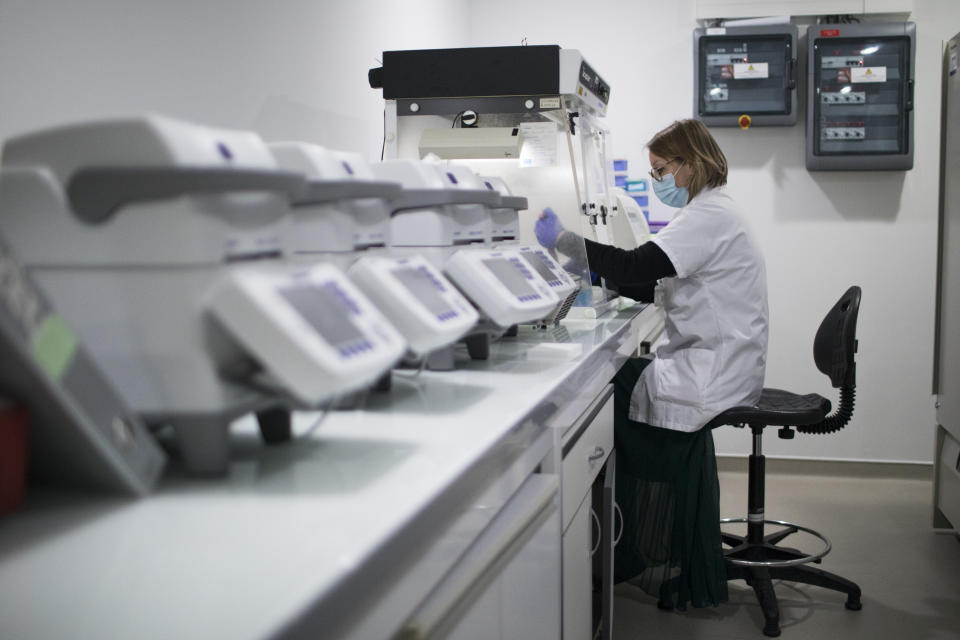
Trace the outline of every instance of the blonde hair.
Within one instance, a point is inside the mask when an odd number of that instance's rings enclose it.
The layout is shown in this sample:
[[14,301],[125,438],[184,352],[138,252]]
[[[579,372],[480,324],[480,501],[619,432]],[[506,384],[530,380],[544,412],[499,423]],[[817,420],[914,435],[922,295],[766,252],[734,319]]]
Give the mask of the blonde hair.
[[718,187],[726,184],[728,169],[726,158],[707,128],[701,121],[690,119],[676,121],[653,136],[646,146],[652,153],[665,159],[681,159],[690,167],[691,175],[688,191],[690,200],[694,199],[704,187]]

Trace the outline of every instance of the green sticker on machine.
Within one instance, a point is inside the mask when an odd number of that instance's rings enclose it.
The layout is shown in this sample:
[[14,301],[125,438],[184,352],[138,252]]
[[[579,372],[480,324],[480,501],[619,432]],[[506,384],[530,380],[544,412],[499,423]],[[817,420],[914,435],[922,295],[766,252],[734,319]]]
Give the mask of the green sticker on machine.
[[35,360],[53,381],[57,381],[62,377],[72,360],[77,350],[77,338],[61,317],[55,314],[49,314],[32,337],[32,353]]

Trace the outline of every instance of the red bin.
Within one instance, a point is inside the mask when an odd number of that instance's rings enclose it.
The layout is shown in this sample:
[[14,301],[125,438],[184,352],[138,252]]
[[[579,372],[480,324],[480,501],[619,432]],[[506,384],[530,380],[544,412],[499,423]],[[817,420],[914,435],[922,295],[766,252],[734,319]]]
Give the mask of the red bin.
[[29,414],[26,407],[0,400],[0,516],[13,512],[23,504],[25,498],[27,481],[28,433]]

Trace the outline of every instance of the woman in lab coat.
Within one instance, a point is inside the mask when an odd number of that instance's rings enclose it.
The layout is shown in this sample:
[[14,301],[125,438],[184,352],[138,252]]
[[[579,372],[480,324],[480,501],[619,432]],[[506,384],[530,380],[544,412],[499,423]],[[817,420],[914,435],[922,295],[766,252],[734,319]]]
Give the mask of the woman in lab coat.
[[555,214],[547,208],[535,225],[538,241],[575,259],[585,251],[590,270],[618,286],[621,294],[662,306],[665,316],[665,341],[653,359],[630,359],[615,377],[616,499],[623,513],[624,531],[615,553],[616,581],[628,580],[659,599],[660,608],[717,605],[728,598],[719,526],[719,490],[712,432],[702,427],[728,407],[754,404],[760,397],[766,361],[768,316],[765,265],[758,246],[745,229],[742,212],[726,191],[727,159],[704,124],[695,120],[679,120],[655,135],[647,145],[655,194],[667,205],[680,208],[673,220],[648,242],[630,251],[586,240],[564,230]]

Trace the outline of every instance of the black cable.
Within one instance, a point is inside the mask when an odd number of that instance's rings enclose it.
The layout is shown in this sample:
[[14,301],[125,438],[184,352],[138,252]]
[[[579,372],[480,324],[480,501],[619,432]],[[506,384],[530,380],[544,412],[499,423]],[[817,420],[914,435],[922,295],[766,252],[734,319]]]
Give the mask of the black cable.
[[839,24],[846,24],[859,23],[861,22],[859,18],[852,14],[834,14],[830,15],[826,15],[822,17],[822,24],[830,24],[834,25]]

